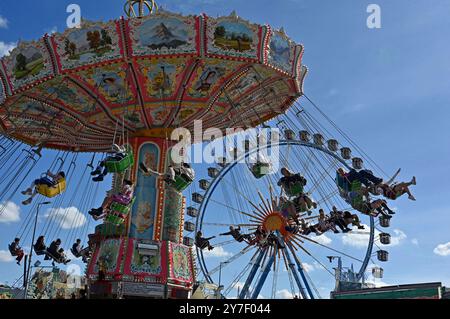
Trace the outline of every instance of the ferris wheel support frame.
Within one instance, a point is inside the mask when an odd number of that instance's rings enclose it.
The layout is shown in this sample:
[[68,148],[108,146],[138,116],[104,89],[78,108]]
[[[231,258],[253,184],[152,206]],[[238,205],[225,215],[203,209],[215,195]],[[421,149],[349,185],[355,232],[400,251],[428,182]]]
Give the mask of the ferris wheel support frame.
[[[315,149],[324,153],[334,158],[348,169],[352,168],[340,157],[336,154],[321,146],[313,143],[296,140],[281,140],[277,142],[256,147],[247,151],[229,163],[220,171],[218,175],[213,178],[210,183],[210,187],[206,191],[203,200],[200,205],[199,212],[199,216],[196,222],[195,232],[201,230],[206,209],[209,203],[211,197],[220,182],[229,172],[233,168],[239,163],[258,151],[266,149],[270,149],[274,146],[287,146],[291,145]],[[369,216],[369,226],[370,228],[368,245],[366,253],[360,269],[356,275],[356,279],[359,281],[363,278],[367,267],[371,258],[374,243],[375,227],[374,216]],[[196,247],[198,257],[201,270],[209,284],[214,282],[208,272],[202,250]],[[239,296],[241,299],[245,297],[248,291],[250,285],[253,280],[253,268]],[[299,270],[302,270],[301,264],[296,260],[297,265]],[[307,283],[304,273],[300,272],[305,283]],[[258,268],[259,255],[258,260],[253,267]],[[312,295],[312,293],[308,288],[308,294]],[[264,255],[264,251],[262,251],[262,255]],[[250,281],[247,286],[248,279]]]

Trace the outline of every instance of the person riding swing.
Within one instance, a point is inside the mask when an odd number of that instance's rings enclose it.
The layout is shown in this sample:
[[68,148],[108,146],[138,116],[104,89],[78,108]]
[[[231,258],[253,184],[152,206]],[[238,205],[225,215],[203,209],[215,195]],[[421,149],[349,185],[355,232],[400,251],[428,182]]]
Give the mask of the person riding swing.
[[128,154],[126,149],[124,146],[120,146],[116,144],[114,144],[112,148],[112,154],[108,156],[98,164],[97,168],[93,171],[91,173],[92,176],[96,176],[91,179],[95,182],[100,182],[104,180],[104,178],[109,172],[108,168],[106,164],[108,162],[118,162],[125,158]]
[[53,172],[47,171],[45,177],[40,178],[33,181],[29,188],[21,192],[24,195],[29,195],[30,197],[22,202],[23,205],[29,205],[32,201],[34,197],[38,194],[38,188],[40,185],[44,185],[51,188],[56,187],[61,183],[65,182],[65,174],[63,171],[59,171],[59,172],[55,174],[51,173]]

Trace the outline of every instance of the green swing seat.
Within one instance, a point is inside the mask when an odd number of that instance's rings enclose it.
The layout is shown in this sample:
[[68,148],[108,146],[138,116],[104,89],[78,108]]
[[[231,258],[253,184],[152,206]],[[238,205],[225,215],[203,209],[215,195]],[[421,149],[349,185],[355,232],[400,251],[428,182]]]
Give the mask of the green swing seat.
[[291,197],[296,196],[297,196],[303,193],[304,188],[303,187],[303,183],[301,182],[297,182],[290,185],[285,190],[286,194]]
[[126,228],[125,224],[118,225],[108,224],[99,224],[101,225],[96,226],[95,231],[96,234],[103,236],[124,236],[125,234]]
[[251,171],[255,178],[259,179],[263,177],[268,174],[270,168],[270,164],[268,163],[259,162],[252,166]]
[[112,212],[116,212],[123,215],[127,215],[130,211],[135,199],[134,197],[128,205],[124,205],[117,202],[112,202],[110,206],[111,213]]
[[356,180],[349,184],[343,177],[338,174],[336,174],[336,182],[337,186],[343,191],[346,192],[357,191],[361,190],[362,184],[360,181]]
[[114,225],[118,226],[124,224],[125,219],[117,214],[108,214],[105,219],[105,222]]
[[180,192],[181,192],[187,188],[193,181],[185,176],[183,175],[177,175],[175,178],[175,182],[172,182],[172,186],[177,190]]
[[124,172],[130,167],[134,164],[134,157],[132,151],[128,150],[127,154],[124,158],[119,161],[108,161],[105,163],[106,169],[107,167],[108,172],[115,173],[122,173]]

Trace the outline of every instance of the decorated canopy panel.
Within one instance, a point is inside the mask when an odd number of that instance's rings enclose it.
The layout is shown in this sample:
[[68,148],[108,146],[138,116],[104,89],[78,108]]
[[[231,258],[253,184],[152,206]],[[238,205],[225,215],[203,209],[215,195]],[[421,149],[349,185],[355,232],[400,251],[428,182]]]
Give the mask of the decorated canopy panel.
[[294,43],[282,32],[246,21],[233,14],[227,17],[183,16],[163,11],[143,18],[122,19],[108,22],[85,22],[80,28],[45,36],[38,41],[23,42],[7,56],[2,59],[0,65],[0,117],[3,130],[7,130],[9,135],[31,144],[43,142],[49,147],[79,151],[101,151],[110,148],[116,127],[123,128],[132,133],[144,129],[174,127],[193,127],[194,120],[202,119],[204,128],[212,127],[255,126],[285,111],[302,92],[302,82],[307,70],[301,65],[302,47]]

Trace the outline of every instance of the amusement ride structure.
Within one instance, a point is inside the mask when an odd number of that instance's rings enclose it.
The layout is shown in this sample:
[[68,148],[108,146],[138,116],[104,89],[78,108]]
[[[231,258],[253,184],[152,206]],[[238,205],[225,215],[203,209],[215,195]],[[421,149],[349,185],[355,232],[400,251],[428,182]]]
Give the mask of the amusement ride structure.
[[[127,297],[188,298],[201,282],[217,285],[220,297],[231,296],[232,289],[239,289],[239,298],[258,298],[267,280],[272,280],[271,297],[286,283],[276,282],[283,271],[287,274],[286,289],[299,298],[319,298],[320,294],[303,263],[305,258],[331,274],[339,283],[344,276],[341,266],[333,273],[326,258],[358,264],[357,270],[349,272],[353,282],[361,281],[374,255],[381,261],[388,261],[388,252],[378,246],[390,244],[390,235],[378,227],[389,227],[390,215],[371,209],[369,193],[350,200],[345,196],[352,191],[358,192],[362,186],[352,183],[348,188],[336,182],[336,169],[361,171],[365,162],[376,172],[383,171],[308,98],[304,99],[303,83],[307,70],[302,64],[303,47],[289,39],[284,31],[246,21],[234,14],[216,18],[205,15],[185,16],[158,9],[154,1],[129,1],[125,5],[126,18],[105,22],[83,21],[81,27],[45,36],[37,41],[22,43],[0,62],[0,165],[1,171],[0,214],[11,208],[13,198],[43,172],[35,170],[48,148],[56,154],[48,170],[54,173],[64,171],[65,175],[51,185],[36,185],[37,195],[25,210],[29,210],[17,234],[23,246],[43,235],[49,241],[63,238],[62,245],[70,245],[79,237],[86,243],[84,258],[91,297]],[[174,165],[170,150],[178,141],[172,138],[172,132],[179,127],[187,128],[193,134],[195,120],[201,120],[203,129],[216,128],[222,131],[232,127],[247,129],[258,127],[279,129],[280,138],[274,143],[261,146],[252,139],[247,140],[240,155],[234,147],[231,158],[220,158],[204,172],[197,170],[196,183],[180,174],[170,184],[163,175]],[[322,207],[327,215],[334,207],[351,213],[351,222],[344,235],[359,234],[367,238],[366,251],[360,256],[331,247],[327,240],[327,218],[317,212]],[[93,183],[91,174],[100,161],[113,176],[109,196],[120,193],[125,181],[132,181],[134,193],[128,201],[113,200],[92,234],[87,235],[89,224],[95,220],[87,212],[101,202],[98,192],[100,179]],[[81,213],[69,228],[59,224],[56,212],[38,225],[38,207],[50,200],[53,210],[66,217],[76,204]],[[282,167],[303,175],[308,182],[292,190],[282,189],[278,183]],[[275,147],[280,149],[280,165],[276,171],[270,161],[259,156],[259,150],[269,151]],[[296,206],[295,217],[288,213],[290,203],[304,195],[316,202],[314,208]],[[111,159],[112,147],[124,146],[122,158]],[[341,136],[352,148],[341,146],[335,135]],[[206,249],[199,242],[209,244],[207,236],[215,236]],[[235,274],[221,275],[234,267]],[[313,107],[310,112],[300,100]],[[225,258],[211,258],[221,252]],[[88,165],[79,165],[81,157]],[[225,233],[237,228],[239,233]],[[314,112],[327,123],[316,119]],[[381,268],[373,270],[379,275]]]

